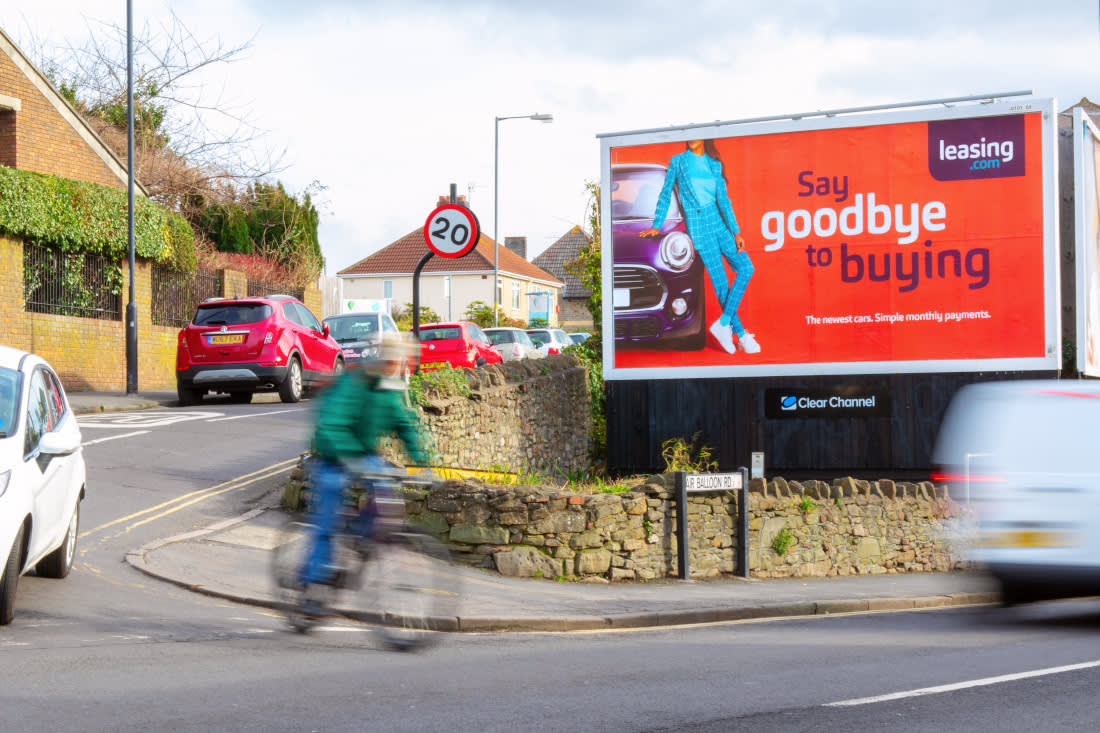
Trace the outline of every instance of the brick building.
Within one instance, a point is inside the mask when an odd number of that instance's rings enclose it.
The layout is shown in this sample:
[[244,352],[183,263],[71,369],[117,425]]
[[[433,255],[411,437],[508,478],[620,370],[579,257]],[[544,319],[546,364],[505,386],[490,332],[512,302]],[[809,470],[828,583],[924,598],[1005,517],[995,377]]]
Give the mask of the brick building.
[[[126,191],[128,175],[125,165],[4,32],[0,29],[0,166],[102,185]],[[126,390],[125,326],[120,312],[112,318],[96,318],[32,311],[29,307],[24,271],[31,248],[21,237],[0,233],[0,343],[39,354],[53,365],[69,390]],[[137,307],[138,389],[174,389],[177,326],[154,325],[152,314],[154,263],[138,258],[134,273],[134,299]],[[246,295],[248,284],[241,273],[218,272],[219,289],[224,296]],[[320,312],[320,292],[311,288],[305,294],[306,304],[315,312]],[[123,283],[129,280],[128,264],[124,258],[121,264]],[[136,182],[135,193],[145,195],[143,187]]]

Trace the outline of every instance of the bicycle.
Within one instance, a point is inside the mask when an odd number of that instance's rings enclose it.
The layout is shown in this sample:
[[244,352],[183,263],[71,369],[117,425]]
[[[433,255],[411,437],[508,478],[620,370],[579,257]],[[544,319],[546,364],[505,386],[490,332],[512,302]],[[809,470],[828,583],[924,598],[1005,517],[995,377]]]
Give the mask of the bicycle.
[[[311,545],[310,539],[317,528],[299,513],[290,513],[278,536],[272,555],[272,571],[280,607],[292,629],[305,634],[326,616],[337,615],[373,624],[383,644],[397,650],[419,650],[439,641],[442,632],[456,628],[459,583],[444,545],[424,529],[408,523],[403,496],[405,490],[434,486],[436,479],[395,473],[358,473],[347,491],[333,542],[334,573],[326,583],[304,585],[299,578]],[[374,511],[372,531],[364,532],[365,520]],[[351,603],[336,606],[352,595]]]

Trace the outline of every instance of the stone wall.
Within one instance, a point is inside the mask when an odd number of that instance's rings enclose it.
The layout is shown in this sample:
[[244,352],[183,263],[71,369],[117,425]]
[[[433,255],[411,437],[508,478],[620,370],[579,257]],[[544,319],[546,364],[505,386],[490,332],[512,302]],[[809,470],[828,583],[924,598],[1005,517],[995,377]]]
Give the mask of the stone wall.
[[[442,465],[459,468],[547,474],[555,478],[562,478],[589,467],[591,448],[591,407],[587,389],[585,368],[572,354],[563,354],[539,360],[513,361],[461,371],[471,389],[468,396],[436,397],[420,412],[433,437]],[[394,462],[403,463],[403,457],[391,447],[387,453]]]
[[[405,500],[410,519],[447,542],[458,561],[513,576],[594,582],[650,580],[677,576],[676,508],[670,476],[653,476],[627,493],[583,495],[550,487],[520,486],[486,486],[475,481],[453,482],[431,491],[410,491]],[[873,482],[850,479],[799,482],[753,480],[749,494],[749,565],[752,578],[771,578],[944,571],[963,568],[959,550],[972,517],[964,506],[949,499],[945,486],[894,482],[886,479]],[[724,493],[688,495],[689,562],[692,578],[731,576],[737,569],[736,495]],[[791,542],[781,553],[775,540],[786,528]]]

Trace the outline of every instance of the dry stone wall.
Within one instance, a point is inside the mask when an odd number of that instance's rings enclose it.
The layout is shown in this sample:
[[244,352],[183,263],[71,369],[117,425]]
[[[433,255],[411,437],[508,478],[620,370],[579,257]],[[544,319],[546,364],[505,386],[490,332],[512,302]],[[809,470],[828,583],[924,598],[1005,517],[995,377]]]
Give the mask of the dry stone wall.
[[[589,467],[591,450],[591,408],[584,367],[571,353],[538,360],[515,361],[462,370],[471,394],[434,398],[420,412],[434,440],[442,465],[461,468],[547,474],[558,478]],[[386,454],[396,462],[404,462],[400,452],[391,445]]]
[[[445,541],[459,561],[512,576],[599,582],[654,580],[677,575],[676,505],[670,475],[651,477],[627,493],[583,495],[544,486],[488,486],[475,481],[452,481],[434,491],[410,491],[405,499],[409,518]],[[961,551],[972,517],[967,508],[949,498],[946,487],[928,483],[899,483],[886,479],[871,482],[847,478],[799,483],[778,478],[752,481],[749,494],[749,565],[752,578],[821,577],[867,574],[944,571],[962,568]],[[731,576],[737,570],[737,499],[733,493],[690,494],[687,501],[689,560],[692,578]],[[776,542],[786,531],[788,542]]]

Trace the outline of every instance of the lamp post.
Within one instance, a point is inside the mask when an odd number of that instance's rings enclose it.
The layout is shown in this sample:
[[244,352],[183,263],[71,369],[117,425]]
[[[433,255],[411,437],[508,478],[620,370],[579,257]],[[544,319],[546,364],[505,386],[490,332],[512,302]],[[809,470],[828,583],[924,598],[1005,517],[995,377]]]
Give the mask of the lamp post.
[[547,123],[552,122],[553,118],[552,114],[544,114],[537,113],[529,115],[501,116],[495,117],[494,134],[494,213],[493,228],[494,250],[494,275],[492,284],[493,294],[493,325],[498,326],[498,317],[499,303],[498,296],[499,264],[498,217],[499,148],[499,121],[513,119],[529,119]]

